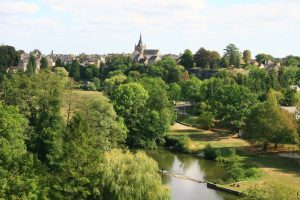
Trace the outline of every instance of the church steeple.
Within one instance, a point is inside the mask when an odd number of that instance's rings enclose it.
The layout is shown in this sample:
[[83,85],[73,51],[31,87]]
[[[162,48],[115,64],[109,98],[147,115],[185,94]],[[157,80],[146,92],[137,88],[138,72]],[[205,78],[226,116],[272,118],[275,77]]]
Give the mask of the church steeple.
[[139,41],[137,45],[135,45],[135,50],[142,53],[145,49],[146,47],[143,43],[142,39],[142,35],[140,32],[140,36]]
[[141,47],[143,45],[142,40],[142,36],[140,32],[140,38],[137,46]]

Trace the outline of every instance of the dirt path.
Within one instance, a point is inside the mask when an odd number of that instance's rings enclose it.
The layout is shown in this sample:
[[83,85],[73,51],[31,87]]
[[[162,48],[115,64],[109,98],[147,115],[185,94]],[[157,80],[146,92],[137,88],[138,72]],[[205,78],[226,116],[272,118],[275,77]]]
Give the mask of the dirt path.
[[177,123],[176,123],[171,127],[171,131],[201,131],[200,129],[184,125]]

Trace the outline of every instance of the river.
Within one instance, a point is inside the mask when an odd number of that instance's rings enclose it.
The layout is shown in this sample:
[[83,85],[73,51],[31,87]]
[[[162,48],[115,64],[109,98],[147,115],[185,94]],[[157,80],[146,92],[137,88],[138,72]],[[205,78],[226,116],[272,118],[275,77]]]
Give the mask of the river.
[[[169,151],[162,149],[151,151],[146,151],[147,155],[151,157],[158,162],[159,168],[168,171],[168,172],[183,175],[199,180],[214,180],[222,177],[222,168],[219,163],[197,158],[194,156],[186,154],[181,154],[173,153]],[[172,200],[236,200],[237,197],[225,193],[206,188],[206,184],[194,182],[173,177],[162,175],[162,179],[163,183],[169,185],[171,189]]]

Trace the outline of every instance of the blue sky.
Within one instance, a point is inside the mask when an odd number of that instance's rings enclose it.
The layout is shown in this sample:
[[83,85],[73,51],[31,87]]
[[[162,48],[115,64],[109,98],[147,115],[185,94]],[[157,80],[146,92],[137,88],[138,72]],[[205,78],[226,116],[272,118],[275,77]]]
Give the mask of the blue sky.
[[158,48],[164,53],[179,53],[188,48],[195,52],[201,47],[212,50],[216,50],[222,54],[225,47],[230,43],[234,43],[241,50],[250,49],[253,55],[264,52],[280,58],[291,54],[300,56],[300,1],[296,0],[163,0],[146,0],[52,0],[0,0],[0,43],[14,46],[18,49],[30,51],[36,48],[48,55],[52,50],[57,53],[97,53],[101,54],[115,52],[113,53],[131,52],[141,32],[148,48]]

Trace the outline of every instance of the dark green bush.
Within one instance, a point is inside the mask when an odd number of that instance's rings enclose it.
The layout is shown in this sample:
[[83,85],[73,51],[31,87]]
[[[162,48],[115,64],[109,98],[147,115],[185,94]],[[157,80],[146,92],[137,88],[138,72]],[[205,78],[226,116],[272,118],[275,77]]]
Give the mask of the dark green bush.
[[165,147],[171,148],[172,149],[176,151],[187,153],[188,151],[188,149],[189,137],[185,136],[176,137],[172,136],[168,136],[166,137],[165,138]]
[[205,146],[204,153],[205,160],[206,159],[210,160],[214,160],[218,157],[219,153],[218,150],[212,147],[212,145],[208,144]]

